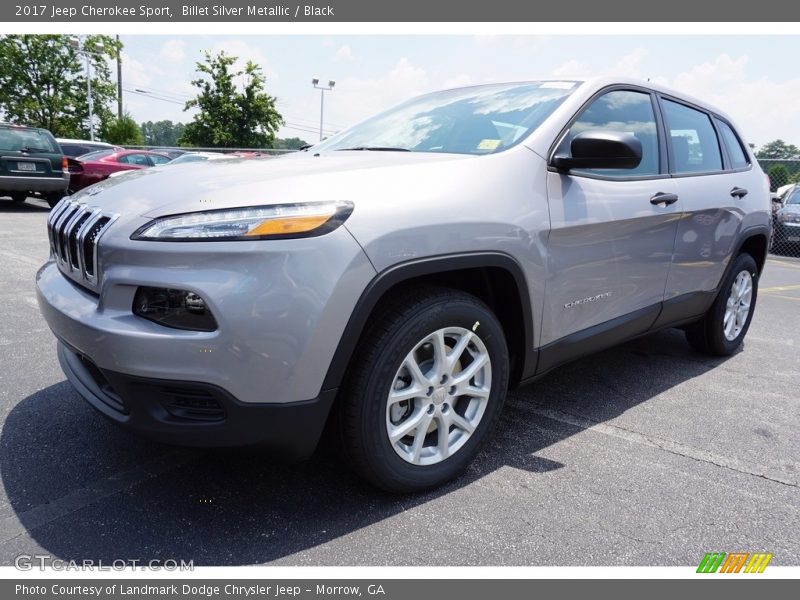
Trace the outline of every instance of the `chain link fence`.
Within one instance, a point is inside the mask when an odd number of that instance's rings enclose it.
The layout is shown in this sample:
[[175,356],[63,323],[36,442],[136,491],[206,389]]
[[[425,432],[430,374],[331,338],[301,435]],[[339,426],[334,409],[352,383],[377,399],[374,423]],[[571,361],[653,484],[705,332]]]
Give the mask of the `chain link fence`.
[[794,159],[760,159],[759,163],[769,178],[772,198],[773,237],[770,252],[774,255],[800,257],[800,160]]

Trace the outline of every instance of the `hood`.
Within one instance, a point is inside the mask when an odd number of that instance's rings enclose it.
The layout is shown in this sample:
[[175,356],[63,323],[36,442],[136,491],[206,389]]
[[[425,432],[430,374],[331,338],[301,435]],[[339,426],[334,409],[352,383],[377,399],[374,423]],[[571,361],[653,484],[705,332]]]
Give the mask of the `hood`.
[[229,208],[243,206],[331,200],[349,200],[376,187],[392,185],[392,178],[399,183],[413,177],[408,168],[417,166],[424,172],[435,165],[440,169],[446,163],[456,163],[477,158],[470,155],[368,151],[336,151],[318,154],[299,152],[277,158],[207,161],[142,169],[102,181],[79,192],[73,198],[129,218],[140,217],[152,218],[176,213]]

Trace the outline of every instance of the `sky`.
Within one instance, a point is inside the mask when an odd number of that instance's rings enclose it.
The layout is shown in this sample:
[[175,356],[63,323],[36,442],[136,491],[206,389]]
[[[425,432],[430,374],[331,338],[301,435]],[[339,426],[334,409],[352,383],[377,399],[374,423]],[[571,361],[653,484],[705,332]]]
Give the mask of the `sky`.
[[146,36],[122,35],[124,105],[137,121],[159,120],[190,121],[194,112],[183,112],[183,102],[193,94],[194,69],[204,50],[221,51],[260,64],[266,77],[266,91],[277,98],[277,107],[287,123],[278,135],[316,141],[319,136],[320,92],[312,87],[311,78],[336,81],[334,91],[325,93],[324,129],[327,136],[412,96],[430,91],[477,83],[613,75],[650,79],[705,100],[725,111],[739,124],[747,141],[759,146],[778,137],[800,146],[800,73],[797,69],[797,58],[800,54],[800,36],[648,35],[569,36],[513,35],[470,36],[464,35],[294,35]]

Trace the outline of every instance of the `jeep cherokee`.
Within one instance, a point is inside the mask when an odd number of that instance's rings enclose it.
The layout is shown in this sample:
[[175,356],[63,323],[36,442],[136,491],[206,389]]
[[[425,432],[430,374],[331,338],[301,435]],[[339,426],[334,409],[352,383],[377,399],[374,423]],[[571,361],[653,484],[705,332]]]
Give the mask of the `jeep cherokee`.
[[682,326],[692,348],[719,356],[736,352],[748,331],[771,232],[768,181],[729,116],[703,102],[649,83],[618,79],[480,85],[428,94],[408,101],[304,151],[277,159],[210,162],[147,170],[92,186],[58,204],[48,220],[51,257],[36,275],[40,308],[57,339],[60,364],[77,391],[101,413],[127,428],[170,443],[208,446],[261,445],[299,459],[312,454],[326,424],[353,469],[378,486],[398,493],[426,489],[454,478],[471,462],[497,422],[508,388],[531,382],[566,361],[659,329]]

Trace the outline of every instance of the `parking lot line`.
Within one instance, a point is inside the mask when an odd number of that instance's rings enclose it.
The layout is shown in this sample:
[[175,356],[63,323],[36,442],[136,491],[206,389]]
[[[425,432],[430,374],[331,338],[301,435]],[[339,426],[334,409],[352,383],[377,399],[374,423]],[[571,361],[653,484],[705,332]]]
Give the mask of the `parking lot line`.
[[800,270],[800,262],[795,261],[778,259],[771,257],[769,257],[767,261],[767,265],[776,266],[790,268]]
[[800,285],[789,285],[787,286],[776,286],[764,288],[761,288],[759,291],[763,293],[768,293],[772,292],[796,290],[800,289]]
[[786,300],[800,301],[800,297],[797,297],[787,296],[771,293],[766,294],[771,298],[785,299]]
[[751,464],[729,457],[719,455],[691,446],[660,437],[649,435],[608,423],[601,423],[585,417],[562,411],[550,409],[533,403],[515,403],[508,404],[510,408],[519,410],[582,429],[625,440],[632,443],[644,445],[699,462],[703,462],[741,473],[761,478],[783,485],[800,488],[800,482],[787,477],[785,473],[759,465]]

